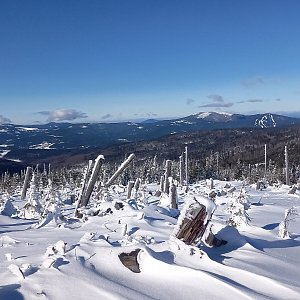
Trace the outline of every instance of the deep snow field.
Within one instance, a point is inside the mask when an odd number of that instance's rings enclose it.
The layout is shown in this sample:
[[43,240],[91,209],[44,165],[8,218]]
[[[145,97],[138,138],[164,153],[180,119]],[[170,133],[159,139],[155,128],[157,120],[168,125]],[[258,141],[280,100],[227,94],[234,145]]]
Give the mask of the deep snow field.
[[[287,194],[290,188],[284,185],[277,187],[270,186],[261,191],[257,191],[254,185],[246,185],[248,200],[251,204],[247,212],[251,220],[250,224],[235,228],[226,224],[230,214],[226,211],[227,203],[238,195],[243,182],[233,181],[230,187],[236,187],[235,191],[222,196],[217,196],[215,201],[217,208],[212,217],[213,232],[228,243],[217,248],[209,248],[202,243],[197,247],[186,245],[172,236],[177,219],[172,217],[175,211],[161,205],[160,198],[150,195],[149,191],[154,191],[159,188],[155,184],[144,186],[143,201],[126,200],[127,193],[125,188],[117,186],[110,190],[111,201],[105,202],[99,205],[100,213],[96,216],[90,216],[83,222],[73,217],[75,204],[64,204],[62,210],[67,219],[58,226],[54,221],[36,226],[37,220],[0,215],[0,300],[73,299],[232,299],[300,299],[300,218],[296,217],[289,227],[290,238],[278,238],[279,223],[284,219],[285,210],[293,206],[297,207],[300,213],[300,191],[293,195]],[[118,255],[123,252],[128,253],[136,249],[142,249],[138,257],[141,273],[133,273],[120,262]],[[188,197],[210,191],[204,181],[190,186]],[[178,189],[179,209],[181,210],[187,196],[183,189]],[[215,192],[226,191],[225,181],[215,181]],[[16,194],[12,203],[20,209],[24,204]],[[115,208],[116,201],[125,205],[120,209]]]

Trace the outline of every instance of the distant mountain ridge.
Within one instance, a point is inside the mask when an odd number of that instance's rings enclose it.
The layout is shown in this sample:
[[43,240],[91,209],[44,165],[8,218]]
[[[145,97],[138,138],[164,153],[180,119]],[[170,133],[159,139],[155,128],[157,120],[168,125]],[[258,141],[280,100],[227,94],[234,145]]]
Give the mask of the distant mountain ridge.
[[51,123],[40,125],[25,126],[10,124],[4,124],[0,125],[0,159],[5,166],[5,161],[14,162],[18,164],[22,162],[26,163],[34,160],[43,159],[63,153],[83,153],[96,148],[100,150],[108,147],[120,145],[125,143],[154,140],[161,137],[181,133],[188,133],[221,129],[248,128],[280,128],[300,124],[300,119],[267,113],[263,114],[248,115],[210,112],[200,112],[186,117],[170,120],[151,120],[140,122],[100,123],[82,123],[78,124],[66,123]]

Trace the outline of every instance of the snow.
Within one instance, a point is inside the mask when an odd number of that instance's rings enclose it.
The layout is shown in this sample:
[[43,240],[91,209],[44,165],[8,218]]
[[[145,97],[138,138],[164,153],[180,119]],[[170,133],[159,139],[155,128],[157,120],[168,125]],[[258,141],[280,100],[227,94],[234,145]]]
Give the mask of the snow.
[[[0,215],[0,299],[70,299],[74,300],[79,299],[300,299],[300,219],[296,218],[289,225],[289,238],[282,239],[278,236],[279,224],[284,218],[286,209],[293,207],[300,210],[300,191],[293,195],[288,194],[290,187],[283,185],[279,187],[270,186],[261,191],[257,191],[254,185],[244,185],[251,206],[246,210],[252,221],[247,225],[237,228],[226,225],[229,215],[226,211],[227,203],[238,197],[244,183],[236,181],[230,182],[230,187],[224,187],[227,182],[214,180],[215,204],[205,197],[211,190],[205,181],[190,186],[187,194],[184,188],[178,188],[179,210],[183,210],[192,199],[196,199],[214,212],[211,222],[213,232],[220,238],[226,240],[227,244],[217,248],[210,248],[201,243],[199,247],[186,245],[175,238],[173,234],[179,221],[173,217],[170,208],[161,205],[160,198],[146,193],[147,202],[127,198],[126,187],[112,186],[109,190],[111,201],[91,201],[91,210],[100,212],[94,216],[88,215],[82,220],[73,217],[76,204],[66,204],[60,208],[64,216],[62,223],[48,222],[37,228],[38,219],[22,219],[16,216]],[[125,267],[118,258],[119,253],[128,253],[137,249],[141,249],[137,259],[140,266],[141,273],[134,273]],[[25,202],[17,194],[10,200],[14,206],[21,208]],[[155,191],[159,185],[143,185],[143,191]],[[236,188],[234,192],[226,193],[232,187]]]
[[197,118],[202,118],[203,119],[208,117],[212,114],[209,112],[202,112],[204,113],[199,113],[197,116]]
[[29,148],[32,149],[53,149],[55,148],[50,148],[56,143],[50,143],[45,141],[39,144],[30,146]]
[[39,128],[27,127],[16,127],[17,130],[25,132],[30,131],[40,131],[40,129]]

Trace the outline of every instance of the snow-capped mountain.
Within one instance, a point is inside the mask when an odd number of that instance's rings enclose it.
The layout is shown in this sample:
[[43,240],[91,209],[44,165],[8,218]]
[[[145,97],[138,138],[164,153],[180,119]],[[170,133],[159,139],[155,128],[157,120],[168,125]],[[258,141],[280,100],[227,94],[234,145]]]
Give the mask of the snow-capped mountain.
[[0,125],[0,162],[4,160],[12,162],[21,161],[26,161],[33,158],[43,159],[55,155],[64,154],[72,152],[81,154],[96,148],[100,150],[112,146],[133,142],[154,140],[171,134],[182,133],[188,133],[200,131],[206,131],[218,129],[243,128],[253,128],[257,127],[262,128],[284,127],[296,124],[300,124],[300,119],[287,117],[273,114],[265,114],[247,115],[211,112],[200,112],[186,117],[170,120],[157,120],[149,122],[96,123],[83,123],[79,124],[63,123],[50,123],[42,125],[26,126],[7,124]]

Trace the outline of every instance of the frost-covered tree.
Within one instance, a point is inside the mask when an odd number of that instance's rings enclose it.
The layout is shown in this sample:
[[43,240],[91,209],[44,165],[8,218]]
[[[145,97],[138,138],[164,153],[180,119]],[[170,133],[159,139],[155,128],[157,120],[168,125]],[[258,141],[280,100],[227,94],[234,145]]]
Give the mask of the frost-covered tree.
[[230,215],[227,221],[227,222],[230,226],[237,227],[244,225],[247,225],[250,221],[250,217],[246,211],[250,206],[250,202],[249,204],[247,192],[244,185],[243,185],[238,196],[236,198],[232,198],[229,202],[226,210],[230,213]]
[[19,217],[27,219],[38,218],[40,217],[41,213],[41,206],[40,202],[41,198],[41,194],[37,186],[35,173],[34,173],[31,180],[29,189],[26,197],[27,201],[23,208],[21,210],[19,214]]
[[299,214],[295,206],[285,210],[285,214],[284,219],[279,225],[279,234],[278,232],[279,237],[284,238],[290,238],[289,232],[288,229],[289,225],[295,218],[299,217]]

